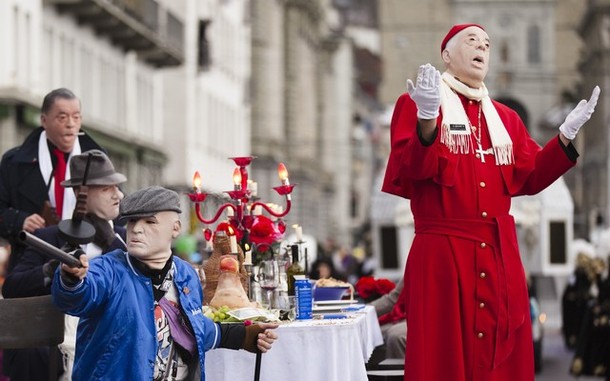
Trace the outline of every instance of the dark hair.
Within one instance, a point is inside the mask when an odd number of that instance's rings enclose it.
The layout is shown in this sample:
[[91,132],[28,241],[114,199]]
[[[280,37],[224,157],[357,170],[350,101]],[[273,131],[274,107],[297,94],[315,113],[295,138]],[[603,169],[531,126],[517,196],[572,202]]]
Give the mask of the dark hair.
[[70,90],[66,88],[60,88],[53,90],[47,94],[44,98],[42,105],[41,112],[44,114],[46,114],[54,104],[57,98],[68,99],[66,100],[78,99],[74,93]]
[[311,266],[310,272],[309,273],[309,277],[316,280],[320,278],[319,268],[322,263],[328,266],[330,270],[330,277],[341,280],[344,280],[344,277],[340,274],[339,274],[335,268],[332,258],[324,256],[321,256],[316,259]]

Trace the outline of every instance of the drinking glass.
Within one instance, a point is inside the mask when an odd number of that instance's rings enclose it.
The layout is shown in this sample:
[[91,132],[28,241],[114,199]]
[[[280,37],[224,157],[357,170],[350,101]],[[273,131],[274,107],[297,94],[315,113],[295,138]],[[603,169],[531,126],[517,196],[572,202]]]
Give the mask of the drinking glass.
[[279,284],[279,271],[277,262],[273,260],[265,260],[260,263],[258,276],[259,282],[261,288],[266,291],[266,300],[267,304],[266,308],[270,309],[273,308],[273,294],[275,290]]

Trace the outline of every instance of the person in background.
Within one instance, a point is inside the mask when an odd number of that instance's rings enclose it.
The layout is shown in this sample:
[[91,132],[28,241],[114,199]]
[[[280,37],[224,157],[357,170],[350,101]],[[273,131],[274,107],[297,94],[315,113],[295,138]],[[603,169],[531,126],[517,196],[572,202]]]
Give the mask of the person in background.
[[309,275],[309,279],[324,279],[331,278],[343,280],[344,279],[335,269],[332,259],[323,256],[317,258],[313,263],[310,270]]
[[375,308],[380,324],[386,350],[385,354],[387,358],[396,358],[403,359],[405,356],[405,351],[407,330],[406,319],[406,312],[404,308],[404,298],[400,298],[403,288],[403,279],[401,278],[399,282],[393,290],[371,302],[370,305]]
[[355,284],[358,279],[359,262],[353,254],[350,248],[346,246],[340,246],[332,255],[332,259],[334,268],[339,275],[341,279],[345,279],[348,283]]
[[489,69],[492,42],[484,28],[477,24],[459,24],[452,27],[441,43],[441,55],[445,68],[443,75],[430,64],[420,66],[415,84],[407,80],[407,92],[397,99],[391,124],[391,149],[382,190],[409,199],[414,218],[415,234],[405,269],[402,302],[405,306],[408,327],[405,354],[405,381],[427,381],[534,380],[534,360],[528,295],[524,271],[519,252],[514,219],[509,213],[512,196],[537,194],[551,184],[576,164],[578,154],[571,141],[593,113],[600,93],[599,87],[595,87],[589,100],[583,100],[568,114],[557,134],[542,149],[530,136],[515,110],[491,99],[483,81]]
[[72,379],[79,380],[101,379],[106,380],[180,380],[205,379],[204,368],[205,352],[218,347],[266,352],[278,336],[273,330],[278,324],[262,323],[247,325],[219,325],[203,315],[203,294],[197,273],[189,263],[171,254],[172,242],[181,232],[179,195],[175,192],[156,185],[137,191],[125,197],[120,206],[120,217],[127,222],[127,251],[117,250],[89,260],[85,255],[80,257],[82,267],[72,268],[64,264],[59,267],[59,275],[54,277],[52,288],[54,303],[66,313],[80,317],[77,338],[77,349]]
[[[127,180],[123,174],[116,172],[112,163],[106,154],[99,150],[92,150],[74,156],[70,162],[71,178],[62,182],[62,186],[76,194],[80,192],[87,163],[89,160],[89,170],[87,180],[87,195],[84,220],[92,224],[96,232],[92,242],[81,246],[88,258],[93,258],[109,251],[126,248],[125,242],[126,236],[124,227],[114,225],[113,220],[118,217],[120,203],[124,195],[118,186]],[[26,297],[50,294],[52,280],[56,269],[59,264],[57,260],[48,258],[36,248],[28,247],[7,277],[4,292],[6,298]],[[68,315],[65,319],[65,327],[64,342],[58,346],[63,356],[63,380],[70,380],[71,370],[73,365],[78,318]],[[7,359],[9,369],[40,367],[44,370],[48,361],[48,348],[18,350]],[[60,235],[57,225],[37,230],[33,235],[54,246],[60,248],[67,242]],[[29,351],[38,351],[38,356],[22,358],[22,354]],[[33,358],[44,359],[44,363],[36,363],[27,360]]]
[[81,103],[71,90],[60,88],[48,93],[44,98],[41,110],[41,126],[30,133],[21,145],[7,151],[2,157],[0,164],[0,237],[7,239],[12,246],[9,273],[26,247],[17,240],[18,233],[23,230],[32,233],[37,229],[56,224],[59,220],[71,217],[76,201],[73,192],[64,192],[61,182],[70,176],[68,164],[72,156],[91,149],[102,149],[99,145],[81,130]]

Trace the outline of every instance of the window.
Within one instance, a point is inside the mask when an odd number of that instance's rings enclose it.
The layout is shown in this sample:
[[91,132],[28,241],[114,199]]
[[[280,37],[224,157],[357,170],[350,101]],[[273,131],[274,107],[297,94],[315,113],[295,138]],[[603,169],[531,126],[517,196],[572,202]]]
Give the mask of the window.
[[527,48],[528,50],[527,55],[529,63],[540,63],[541,59],[540,52],[540,28],[534,25],[529,27],[528,29],[527,42],[528,40]]
[[510,61],[510,49],[507,41],[502,41],[502,43],[500,51],[500,57],[502,63],[509,63]]
[[211,20],[200,20],[199,23],[198,48],[198,65],[200,70],[204,70],[208,69],[211,63],[210,44],[207,36],[209,27]]
[[380,231],[381,241],[381,267],[385,269],[398,269],[398,251],[397,230],[395,226],[382,226]]
[[550,221],[550,233],[549,237],[550,241],[550,263],[553,264],[562,265],[567,263],[566,236],[566,227],[564,221]]

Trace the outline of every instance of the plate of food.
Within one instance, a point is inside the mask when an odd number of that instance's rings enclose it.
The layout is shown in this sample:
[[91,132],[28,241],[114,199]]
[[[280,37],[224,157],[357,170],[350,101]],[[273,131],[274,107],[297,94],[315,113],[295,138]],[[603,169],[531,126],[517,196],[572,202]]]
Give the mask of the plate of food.
[[353,299],[354,292],[353,291],[353,287],[351,284],[332,278],[324,278],[316,281],[313,288],[313,296],[314,302],[323,301],[327,301],[334,300],[332,301],[342,300],[349,290],[350,299]]

